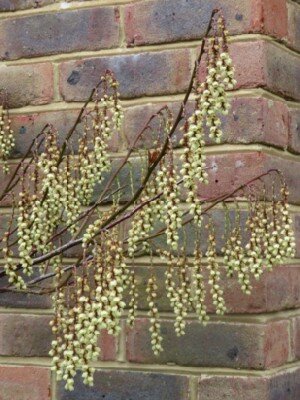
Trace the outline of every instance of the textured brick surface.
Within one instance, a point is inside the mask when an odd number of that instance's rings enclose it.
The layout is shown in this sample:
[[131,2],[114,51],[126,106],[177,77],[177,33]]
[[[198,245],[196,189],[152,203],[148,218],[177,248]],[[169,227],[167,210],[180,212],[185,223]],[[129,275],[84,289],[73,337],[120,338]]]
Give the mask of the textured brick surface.
[[[188,381],[187,377],[157,373],[129,372],[113,371],[115,370],[107,371],[103,370],[95,372],[95,383],[93,388],[89,388],[83,385],[81,379],[78,379],[75,386],[76,400],[97,400],[101,399],[116,400],[165,400],[169,399],[176,400],[189,400],[188,389]],[[63,384],[59,384],[57,392],[57,400],[74,400],[74,393],[63,390]]]
[[50,400],[51,396],[50,387],[50,371],[45,368],[25,366],[27,367],[17,366],[0,366],[0,396],[1,400]]
[[[232,314],[239,313],[263,313],[295,308],[300,307],[300,266],[290,265],[292,266],[282,266],[275,268],[272,273],[265,273],[259,282],[253,279],[253,293],[249,296],[244,294],[241,290],[236,278],[233,279],[227,278],[224,270],[222,270],[222,287],[224,290],[224,297],[226,302],[227,312]],[[148,266],[136,266],[135,268],[138,285],[139,301],[139,308],[143,310],[148,309],[148,303],[146,300],[145,288],[151,273]],[[165,266],[157,266],[155,272],[158,283],[158,306],[161,311],[170,311],[171,308],[165,292],[165,275]],[[207,306],[209,312],[215,312],[209,292],[208,284],[206,284],[207,294]],[[204,266],[204,275],[207,283],[208,281],[208,272]]]
[[2,38],[0,46],[0,58],[5,60],[46,55],[76,51],[89,50],[96,50],[113,47],[118,44],[119,29],[118,18],[113,7],[100,7],[92,9],[68,11],[57,13],[40,14],[14,19],[0,21],[0,34]]
[[[228,116],[222,118],[223,142],[226,143],[239,144],[258,143],[269,144],[283,148],[287,147],[289,130],[289,111],[285,103],[280,101],[275,101],[264,98],[242,97],[234,97],[231,101],[231,110]],[[129,144],[131,144],[136,136],[144,127],[151,115],[157,112],[160,108],[160,104],[145,104],[147,105],[135,106],[126,109],[124,130]],[[146,130],[136,147],[143,148],[155,148],[155,141],[159,140],[156,128],[160,122],[158,121],[151,123],[152,130]],[[180,104],[177,102],[167,104],[176,118]],[[182,136],[179,128],[173,136],[174,143],[177,147]],[[213,143],[206,134],[206,140],[209,145]],[[291,141],[295,136],[291,134]]]
[[164,350],[158,357],[154,356],[151,349],[149,332],[148,331],[149,325],[147,319],[138,319],[133,329],[128,329],[127,344],[127,359],[132,362],[142,363],[161,364],[174,363],[178,365],[256,369],[266,369],[281,365],[287,362],[289,354],[289,325],[287,320],[272,322],[268,324],[221,322],[211,322],[205,327],[196,322],[188,323],[185,336],[179,338],[175,335],[172,321],[162,321],[162,330]]
[[290,109],[290,128],[289,143],[289,147],[291,151],[295,152],[300,153],[300,108]]
[[[19,157],[25,154],[33,139],[35,137],[40,133],[47,123],[51,123],[58,132],[60,144],[62,143],[70,129],[76,120],[80,110],[75,110],[56,111],[33,113],[31,114],[11,115],[12,124],[12,128],[14,131],[16,140],[16,144],[11,157]],[[78,140],[83,131],[83,124],[78,124],[70,142],[73,151],[77,151]],[[110,141],[109,146],[109,151],[116,151],[120,146],[120,139],[118,134],[115,134]]]
[[292,1],[287,3],[288,9],[288,13],[289,35],[289,40],[293,46],[294,47],[299,51],[300,49],[300,3],[296,5],[296,3]]
[[52,99],[53,95],[53,69],[51,63],[41,63],[35,64],[11,66],[0,65],[0,94],[2,98],[5,93],[5,98],[7,98],[7,106],[10,108],[22,107],[31,104],[36,105],[49,103]]
[[292,348],[293,354],[296,359],[300,359],[300,316],[292,319]]
[[47,5],[55,3],[56,0],[0,0],[0,11],[14,11],[26,9],[36,8]]
[[66,62],[60,66],[60,87],[63,98],[68,101],[81,101],[87,98],[92,88],[99,82],[101,76],[107,68],[113,70],[120,83],[120,89],[121,97],[126,98],[183,92],[187,86],[190,74],[190,56],[188,50],[175,50],[173,51],[167,51],[120,56],[95,58]]
[[204,375],[199,378],[199,395],[198,400],[231,400],[229,399],[239,400],[298,400],[300,393],[300,368],[296,368],[278,374],[264,377],[220,376],[212,376]]
[[286,0],[229,0],[225,1],[214,0],[210,1],[200,0],[151,0],[140,3],[130,4],[125,7],[125,28],[127,44],[129,46],[153,43],[170,42],[178,40],[188,40],[201,38],[205,32],[212,10],[217,7],[221,7],[227,21],[228,27],[231,34],[235,34],[259,32],[273,35],[281,38],[287,36],[287,13]]
[[0,314],[0,355],[5,356],[32,357],[40,357],[47,356],[50,349],[51,335],[51,330],[49,325],[50,317],[46,316],[35,316],[23,314]]

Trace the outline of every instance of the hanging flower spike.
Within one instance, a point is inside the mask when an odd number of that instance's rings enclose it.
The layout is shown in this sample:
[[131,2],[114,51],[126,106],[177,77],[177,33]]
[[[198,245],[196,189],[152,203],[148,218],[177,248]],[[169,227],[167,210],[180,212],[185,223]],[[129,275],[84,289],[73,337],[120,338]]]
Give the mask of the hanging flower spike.
[[209,280],[208,282],[211,288],[210,292],[212,296],[213,304],[215,306],[217,314],[222,315],[226,312],[225,302],[223,296],[223,291],[220,286],[220,275],[219,266],[217,260],[216,245],[215,232],[213,224],[211,219],[206,227],[208,230],[208,244],[206,254],[208,266],[209,274]]
[[11,121],[9,117],[9,111],[5,109],[3,105],[0,108],[0,159],[3,163],[3,169],[4,173],[8,173],[9,169],[7,161],[15,145],[15,139],[13,130],[11,128]]
[[149,330],[151,334],[151,344],[153,352],[157,357],[163,350],[162,346],[161,325],[159,321],[159,315],[157,306],[156,302],[157,298],[157,289],[158,289],[155,276],[152,274],[148,281],[146,290],[147,294],[147,299],[150,311],[148,313],[150,320],[151,325]]

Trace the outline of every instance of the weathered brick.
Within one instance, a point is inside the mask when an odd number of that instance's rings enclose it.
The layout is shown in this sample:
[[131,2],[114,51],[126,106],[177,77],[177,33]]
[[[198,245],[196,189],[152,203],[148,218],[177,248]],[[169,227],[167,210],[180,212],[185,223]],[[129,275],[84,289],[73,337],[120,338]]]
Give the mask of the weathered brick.
[[[270,35],[281,38],[286,38],[288,33],[288,19],[287,0],[260,0],[262,9],[261,15],[262,29],[262,33]],[[254,0],[253,5],[255,8],[260,6]]]
[[48,356],[51,340],[51,329],[49,325],[50,320],[50,316],[37,316],[22,314],[0,314],[0,355],[5,356],[33,357],[36,356],[41,357]]
[[74,399],[74,394],[78,400],[83,400],[88,398],[90,400],[106,399],[113,400],[165,400],[169,399],[176,400],[189,400],[188,389],[188,377],[177,375],[171,375],[163,373],[129,372],[113,370],[99,370],[95,372],[95,382],[93,387],[89,388],[83,384],[81,378],[76,379],[75,392],[73,393],[65,390],[62,383],[58,384],[57,395],[57,400],[70,400]]
[[8,11],[15,11],[19,10],[36,8],[55,3],[56,0],[0,0],[0,10],[1,12]]
[[[253,290],[251,295],[245,295],[241,290],[236,278],[230,278],[226,277],[225,270],[221,267],[221,285],[223,290],[228,314],[245,313],[249,314],[271,312],[296,308],[300,307],[300,266],[292,265],[275,267],[271,273],[266,272],[259,281],[252,279]],[[143,311],[148,309],[147,295],[145,289],[148,280],[151,274],[149,266],[134,266],[137,281],[138,295],[138,308]],[[172,310],[166,295],[165,284],[165,273],[166,267],[158,265],[155,269],[155,276],[157,277],[158,291],[158,307],[160,311],[170,311]],[[211,295],[209,294],[208,275],[207,267],[203,267],[207,296],[206,300],[207,308],[210,313],[216,313],[212,303]],[[193,238],[189,240],[193,243]]]
[[125,29],[127,44],[128,46],[185,40],[199,39],[203,37],[206,30],[211,13],[214,8],[221,8],[225,16],[230,34],[235,34],[259,32],[273,35],[281,38],[287,35],[287,17],[286,0],[227,0],[226,2],[218,0],[209,1],[201,0],[150,0],[140,3],[128,4],[125,8]]
[[[284,102],[270,100],[262,97],[256,98],[243,96],[230,99],[231,105],[231,109],[229,115],[222,118],[222,129],[224,134],[222,142],[227,143],[239,144],[258,143],[269,144],[283,148],[287,147],[289,128],[289,114],[287,106]],[[135,106],[125,109],[124,129],[129,145],[132,144],[135,137],[144,127],[151,115],[155,114],[159,110],[162,105],[149,103],[145,105]],[[146,130],[137,145],[140,148],[154,148],[158,139],[158,131],[159,117],[151,124],[152,130]],[[180,104],[177,102],[167,103],[175,118],[178,112]],[[178,128],[173,137],[173,142],[175,147],[179,146],[179,142],[182,134]],[[206,134],[207,145],[214,144]]]
[[60,64],[60,88],[63,98],[68,101],[79,101],[86,100],[91,90],[99,81],[102,74],[108,69],[112,70],[115,74],[120,83],[120,89],[121,97],[126,98],[133,98],[143,96],[177,93],[183,92],[187,87],[190,74],[190,55],[187,49],[176,50],[108,57],[93,58],[67,62]]
[[106,330],[102,330],[99,337],[99,341],[98,344],[101,350],[100,356],[100,360],[105,361],[112,361],[116,359],[117,353],[117,346],[118,346],[117,342],[117,338],[113,336],[108,334]]
[[[15,147],[12,154],[12,157],[19,157],[24,155],[29,147],[33,139],[40,133],[47,123],[51,124],[58,132],[59,138],[59,143],[61,144],[76,120],[80,110],[49,111],[22,115],[16,114],[11,115],[12,124],[12,128],[14,132],[16,141]],[[78,147],[78,140],[81,136],[83,132],[83,124],[78,124],[69,143],[73,151],[76,151]],[[116,151],[120,145],[120,139],[118,134],[116,133],[109,142],[109,151]]]
[[289,41],[295,49],[296,48],[299,52],[300,48],[300,3],[298,4],[292,1],[293,2],[287,2],[288,12],[289,37]]
[[[51,308],[51,301],[50,296],[46,295],[41,296],[39,295],[11,292],[4,292],[0,294],[0,307],[24,308],[47,309]],[[8,286],[8,281],[5,277],[0,279],[1,284],[0,287],[4,287]],[[40,275],[38,271],[35,272],[31,278],[36,277]],[[0,270],[2,270],[1,266]]]
[[[286,48],[275,43],[262,40],[255,41],[235,42],[230,44],[229,49],[236,71],[237,89],[261,87],[273,92],[296,100],[300,100],[300,69],[299,58],[297,54],[292,52]],[[206,72],[204,62],[200,69],[200,78],[203,79]]]
[[3,94],[7,100],[7,106],[10,108],[22,107],[31,104],[36,105],[49,103],[53,97],[53,66],[49,63],[37,63],[39,64],[17,65],[12,66],[0,65],[0,93],[3,98]]
[[185,336],[178,338],[175,334],[172,321],[168,320],[161,321],[161,328],[164,350],[158,357],[154,356],[151,349],[149,329],[149,323],[147,319],[138,319],[133,329],[128,329],[127,340],[127,359],[132,362],[140,363],[161,364],[173,363],[180,365],[214,367],[244,368],[251,369],[269,369],[287,362],[289,355],[289,325],[287,320],[277,321],[261,324],[256,323],[210,322],[205,328],[198,322],[188,322]]
[[198,394],[198,400],[231,400],[229,399],[239,400],[298,400],[300,392],[300,368],[293,368],[295,369],[288,370],[272,375],[255,377],[247,376],[222,376],[202,375],[199,379]]
[[[263,153],[263,152],[234,153],[210,155],[207,159],[207,163],[210,185],[199,185],[199,196],[205,199],[209,199],[220,196],[225,193],[228,193],[241,185],[251,179],[274,168],[279,169],[283,173],[290,190],[289,202],[298,204],[300,201],[300,193],[299,178],[297,170],[299,165],[296,159],[287,159],[276,156]],[[272,174],[265,182],[272,182]]]
[[294,229],[296,241],[296,257],[300,257],[300,215],[296,214],[294,216]]
[[1,379],[0,392],[0,398],[3,400],[13,399],[14,400],[47,400],[51,398],[50,379],[50,370],[42,367],[20,366],[0,366],[0,375]]
[[291,332],[292,338],[292,353],[295,359],[300,359],[300,316],[297,317],[293,318],[292,319],[292,328]]
[[293,152],[300,153],[300,109],[298,108],[291,108],[289,113],[290,117],[289,132],[289,149]]
[[6,60],[47,55],[77,51],[96,50],[114,47],[118,44],[119,30],[118,15],[117,11],[112,7],[99,7],[97,8],[76,10],[53,13],[38,14],[15,19],[8,19],[0,21],[0,33],[2,40],[0,46],[0,59]]
[[300,68],[299,55],[288,50],[280,46],[270,43],[266,47],[266,69],[265,71],[266,75],[265,86],[271,91],[296,100],[300,100]]

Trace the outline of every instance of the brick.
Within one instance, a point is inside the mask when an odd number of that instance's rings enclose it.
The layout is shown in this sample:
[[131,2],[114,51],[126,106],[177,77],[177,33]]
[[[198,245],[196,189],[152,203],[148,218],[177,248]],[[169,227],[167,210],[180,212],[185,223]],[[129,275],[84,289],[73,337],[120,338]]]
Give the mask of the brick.
[[[269,144],[283,148],[287,147],[289,130],[289,112],[285,103],[280,101],[275,101],[264,98],[242,97],[235,97],[231,99],[231,109],[229,115],[222,118],[222,129],[224,134],[222,143],[242,144],[257,143]],[[160,109],[161,104],[149,104],[130,107],[125,109],[124,130],[129,144],[131,144],[136,136],[144,127],[150,117]],[[159,118],[151,124],[152,130],[146,130],[137,145],[138,148],[148,149],[156,146],[155,141],[158,141],[158,130]],[[175,119],[177,115],[180,105],[177,101],[168,105]],[[179,142],[182,136],[182,134],[178,128],[173,137],[173,142],[175,147],[179,146]],[[208,145],[214,144],[206,134],[206,141]],[[192,103],[190,106],[192,110]]]
[[300,100],[300,68],[299,55],[279,46],[269,43],[266,47],[266,79],[265,86],[271,91],[296,100]]
[[99,346],[101,350],[100,356],[100,360],[105,361],[112,361],[116,360],[117,354],[117,349],[118,345],[117,342],[117,338],[113,336],[108,334],[106,330],[102,330],[100,335],[99,338]]
[[296,257],[299,257],[300,255],[300,215],[296,214],[294,217],[294,229],[296,241]]
[[83,385],[81,377],[76,378],[75,390],[73,393],[64,390],[62,382],[58,384],[56,400],[70,400],[74,399],[74,394],[78,400],[88,399],[91,400],[105,399],[114,400],[159,400],[163,399],[182,400],[189,400],[188,389],[188,377],[177,375],[172,375],[164,373],[129,372],[113,370],[100,370],[95,372],[95,382],[92,388]]
[[233,398],[237,400],[298,400],[300,392],[300,369],[298,368],[288,370],[272,375],[255,377],[247,376],[225,376],[201,375],[198,382],[198,400],[228,400]]
[[47,400],[51,398],[50,379],[50,370],[41,367],[21,366],[0,366],[1,385],[0,386],[0,398],[4,400],[8,399],[21,400]]
[[5,11],[15,11],[19,10],[28,9],[38,8],[47,5],[55,3],[56,0],[0,0],[0,11],[4,12]]
[[53,13],[38,14],[15,19],[9,19],[0,21],[0,34],[3,39],[0,46],[0,59],[5,60],[10,60],[24,58],[79,51],[90,51],[104,49],[113,47],[118,44],[119,32],[119,27],[117,10],[112,7],[99,7],[97,8],[68,11]]
[[[266,272],[259,281],[252,279],[253,290],[251,295],[245,295],[241,290],[236,277],[232,278],[226,278],[225,269],[221,268],[221,285],[224,291],[224,296],[228,314],[245,314],[273,312],[283,310],[294,309],[300,307],[300,266],[292,265],[275,267],[271,273]],[[138,304],[140,310],[148,310],[147,296],[145,292],[145,288],[151,273],[147,265],[134,267],[138,285],[137,285],[139,297]],[[165,283],[165,273],[166,267],[159,265],[155,268],[155,274],[157,278],[158,288],[158,307],[160,311],[172,311],[169,302],[166,296]],[[208,278],[208,272],[204,265],[204,274],[206,285],[207,297],[206,302],[209,313],[215,313],[211,297],[209,293]],[[189,242],[195,242],[191,238]]]
[[292,319],[292,349],[293,355],[295,359],[300,359],[300,316],[297,317],[293,318]]
[[[278,168],[283,174],[289,187],[290,192],[289,201],[298,205],[300,201],[300,196],[299,177],[297,172],[298,162],[294,159],[286,159],[274,155],[270,155],[257,151],[259,152],[234,153],[210,155],[207,159],[207,163],[210,185],[199,185],[199,195],[204,199],[209,199],[220,196],[225,193],[229,193],[240,185],[267,171],[274,168]],[[272,175],[264,181],[270,184],[272,180]]]
[[287,0],[261,0],[262,14],[262,25],[263,27],[262,32],[269,35],[281,38],[286,38],[288,33],[288,19]]
[[186,49],[181,50],[176,50],[108,57],[93,58],[67,62],[60,64],[60,88],[61,94],[66,101],[79,101],[86,100],[91,90],[99,81],[101,75],[108,69],[112,70],[115,74],[120,83],[120,93],[123,98],[133,98],[143,96],[177,93],[183,92],[187,87],[190,74],[190,52]]
[[[299,58],[297,54],[292,52],[283,46],[262,40],[245,42],[234,42],[229,45],[229,53],[231,54],[236,71],[237,89],[262,87],[270,91],[292,99],[299,100],[300,86],[300,69]],[[201,80],[206,74],[205,64],[203,63],[199,71]]]
[[50,320],[50,316],[37,316],[22,314],[0,314],[0,356],[7,356],[30,357],[43,357],[47,356],[50,349],[51,337],[51,330],[49,324]]
[[[47,309],[52,307],[50,296],[46,295],[41,296],[32,294],[21,293],[9,292],[0,293],[0,307],[23,308]],[[2,283],[0,287],[4,287],[8,286],[8,280],[5,278],[1,278],[0,282]],[[38,272],[33,274],[32,279],[40,275]],[[49,280],[48,283],[49,285]]]
[[288,36],[289,41],[295,49],[296,48],[299,52],[300,48],[300,2],[298,5],[294,2],[288,2],[287,4],[288,10],[288,14],[289,34],[289,38]]
[[230,34],[255,33],[267,33],[281,38],[287,35],[287,15],[286,0],[227,0],[226,2],[217,0],[207,2],[204,0],[151,0],[140,3],[128,4],[125,8],[125,30],[127,45],[130,46],[185,40],[199,39],[203,37],[207,28],[210,16],[213,9],[218,7],[221,8],[225,16]]
[[0,93],[3,98],[3,94],[7,94],[7,106],[10,108],[22,107],[30,104],[35,105],[46,104],[52,101],[53,95],[53,66],[49,63],[37,63],[39,64],[18,65],[10,66],[0,65]]
[[151,348],[149,330],[149,324],[147,319],[138,319],[133,329],[128,329],[127,338],[127,359],[131,362],[147,364],[166,364],[173,363],[177,365],[199,367],[221,367],[255,369],[269,369],[287,362],[289,355],[289,326],[287,320],[277,321],[261,324],[255,323],[211,322],[205,327],[196,321],[188,322],[185,336],[178,338],[175,334],[172,320],[161,320],[164,351],[158,357],[154,356]]
[[[57,131],[59,136],[59,143],[62,144],[69,130],[75,122],[80,110],[49,111],[27,114],[15,114],[11,115],[12,124],[12,128],[14,132],[16,141],[15,147],[12,154],[12,157],[21,157],[26,153],[33,139],[40,133],[47,123],[52,124]],[[72,147],[72,151],[76,152],[78,147],[78,140],[83,132],[83,124],[78,124],[69,143]],[[109,144],[109,151],[116,151],[120,145],[120,141],[119,134],[116,133],[110,141]]]
[[290,117],[289,132],[289,148],[292,152],[299,153],[300,153],[300,109],[296,108],[291,108],[289,113]]

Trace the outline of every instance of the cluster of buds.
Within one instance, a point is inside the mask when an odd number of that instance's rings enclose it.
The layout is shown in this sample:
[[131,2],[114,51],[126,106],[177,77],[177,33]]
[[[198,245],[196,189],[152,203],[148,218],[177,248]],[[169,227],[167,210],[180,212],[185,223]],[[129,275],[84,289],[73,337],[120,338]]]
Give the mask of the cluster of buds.
[[25,189],[24,180],[22,183],[22,190],[19,195],[19,199],[18,206],[19,214],[17,220],[17,228],[19,256],[20,258],[23,271],[26,275],[31,275],[33,271],[32,266],[32,258],[31,254],[33,249],[30,215],[30,197],[26,189]]
[[250,294],[252,289],[250,281],[249,271],[248,264],[245,259],[245,253],[244,249],[242,245],[241,234],[241,230],[240,226],[236,226],[233,230],[226,243],[224,248],[222,249],[224,253],[224,260],[227,271],[227,276],[232,277],[235,271],[237,272],[238,280],[241,286],[242,291],[246,294]]
[[173,250],[177,250],[179,237],[178,231],[182,225],[182,214],[179,208],[179,204],[180,200],[179,195],[179,191],[177,181],[179,180],[175,169],[173,159],[173,155],[172,150],[169,154],[168,165],[166,169],[166,175],[164,183],[164,187],[158,188],[163,191],[165,200],[165,205],[166,213],[165,218],[167,243]]
[[162,345],[161,326],[159,319],[159,315],[157,305],[156,303],[157,299],[157,289],[158,289],[155,276],[152,274],[148,281],[147,288],[146,287],[148,306],[149,304],[149,310],[148,314],[150,318],[150,322],[151,326],[150,325],[151,341],[152,349],[155,355],[159,355],[159,353],[163,351]]
[[193,271],[193,278],[194,290],[193,297],[192,302],[193,300],[193,306],[200,322],[201,322],[205,325],[209,319],[209,317],[207,314],[207,308],[205,303],[206,295],[206,291],[204,283],[204,279],[202,271],[203,268],[202,263],[202,253],[200,248],[199,243],[196,243],[196,247],[194,252]]
[[205,117],[206,124],[209,128],[209,135],[215,142],[220,143],[222,137],[220,114],[227,115],[230,107],[227,99],[226,90],[232,90],[236,84],[236,80],[234,78],[234,69],[231,58],[228,52],[227,37],[227,33],[225,25],[224,18],[222,17],[218,18],[216,33],[209,41],[207,52],[207,73],[206,80],[199,87],[201,108],[202,116]]
[[184,147],[184,152],[181,157],[182,163],[182,168],[180,172],[183,178],[183,182],[184,186],[187,190],[187,196],[186,201],[189,206],[190,212],[194,217],[195,222],[199,225],[201,224],[201,203],[197,195],[198,182],[208,183],[208,176],[206,171],[206,167],[204,149],[205,143],[203,129],[203,120],[200,109],[197,107],[194,113],[184,125],[184,135],[181,143]]
[[11,127],[11,119],[10,121],[8,110],[6,110],[2,105],[0,108],[0,159],[3,163],[3,169],[5,173],[8,173],[8,166],[7,161],[10,154],[15,144],[14,132],[13,131]]
[[128,273],[128,283],[127,285],[129,289],[129,294],[130,300],[128,306],[128,313],[127,322],[128,326],[133,327],[135,321],[137,308],[138,308],[138,294],[136,285],[136,281],[135,274],[133,269],[131,269]]
[[220,271],[217,259],[216,244],[215,232],[214,227],[211,220],[207,226],[208,232],[208,244],[206,253],[207,261],[208,265],[207,265],[209,272],[209,280],[208,282],[211,288],[210,292],[212,296],[213,304],[216,309],[216,314],[223,315],[226,311],[225,303],[223,295],[223,291],[220,286]]
[[296,245],[294,231],[292,227],[293,226],[293,222],[289,212],[288,196],[289,194],[288,189],[286,184],[284,183],[281,189],[282,200],[280,202],[280,208],[281,224],[282,226],[280,234],[281,236],[279,240],[280,249],[280,253],[283,258],[291,258],[295,257],[296,251]]
[[185,257],[179,258],[177,263],[179,270],[179,285],[176,291],[176,302],[174,305],[175,322],[174,324],[175,332],[177,336],[181,336],[185,334],[186,322],[185,317],[186,319],[188,311],[191,301],[191,288],[190,281],[188,276],[187,267],[187,261]]
[[16,263],[13,258],[13,253],[11,249],[10,250],[9,242],[10,232],[8,231],[4,233],[3,240],[3,246],[2,251],[4,259],[5,259],[4,270],[8,278],[8,283],[12,285],[17,289],[21,290],[25,290],[26,288],[26,284],[22,277],[21,276],[17,274],[17,267]]
[[[155,218],[156,214],[156,206],[155,202],[150,202],[144,206],[138,213],[136,213],[132,221],[132,224],[128,236],[128,253],[130,257],[133,257],[135,252],[138,248],[138,243],[143,242],[143,247],[144,251],[147,247],[147,243],[143,241],[149,234],[153,228]],[[141,199],[141,204],[149,201],[156,195],[156,189],[154,185],[154,180],[145,188],[145,192]]]
[[73,235],[76,233],[77,227],[77,222],[81,209],[81,205],[77,191],[77,182],[75,178],[72,174],[70,166],[70,156],[66,156],[66,161],[65,168],[63,172],[64,178],[64,197],[63,202],[65,206],[66,218],[66,224],[69,228],[70,233]]

